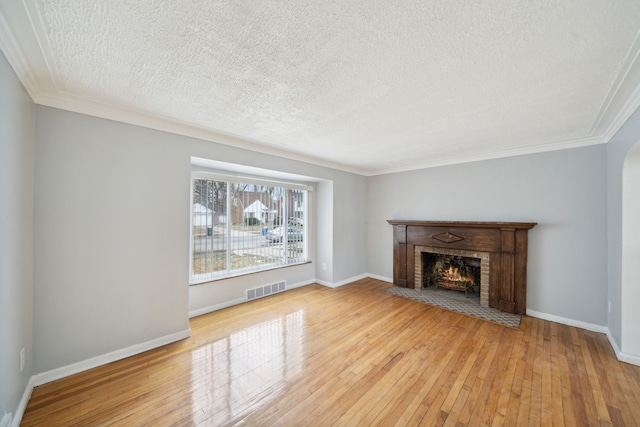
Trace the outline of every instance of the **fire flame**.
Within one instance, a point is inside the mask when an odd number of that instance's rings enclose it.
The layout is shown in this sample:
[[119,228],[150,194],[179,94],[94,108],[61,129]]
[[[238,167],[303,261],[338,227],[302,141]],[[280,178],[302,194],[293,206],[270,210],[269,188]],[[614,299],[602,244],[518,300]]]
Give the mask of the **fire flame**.
[[469,274],[463,275],[458,268],[453,266],[449,266],[449,269],[442,269],[442,277],[445,281],[454,282],[469,282],[474,285],[475,279],[473,274]]

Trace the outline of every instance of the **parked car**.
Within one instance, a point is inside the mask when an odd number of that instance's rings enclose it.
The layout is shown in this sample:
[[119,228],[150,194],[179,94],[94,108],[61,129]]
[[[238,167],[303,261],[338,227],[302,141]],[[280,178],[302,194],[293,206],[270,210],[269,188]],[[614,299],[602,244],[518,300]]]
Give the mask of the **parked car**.
[[[266,233],[266,237],[268,241],[273,242],[282,242],[285,231],[285,227],[276,227]],[[286,232],[287,234],[287,240],[290,242],[303,241],[303,231],[296,228],[288,227]]]

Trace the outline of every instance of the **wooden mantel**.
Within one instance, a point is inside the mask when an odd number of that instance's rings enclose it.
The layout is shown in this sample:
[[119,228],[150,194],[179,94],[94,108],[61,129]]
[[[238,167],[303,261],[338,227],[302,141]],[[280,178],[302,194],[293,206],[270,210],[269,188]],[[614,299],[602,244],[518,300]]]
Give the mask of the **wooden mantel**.
[[530,222],[472,222],[397,220],[388,220],[394,231],[393,279],[396,286],[415,288],[415,266],[414,250],[416,246],[424,246],[486,252],[490,253],[490,273],[489,306],[510,313],[526,314],[526,274],[528,231],[538,223]]

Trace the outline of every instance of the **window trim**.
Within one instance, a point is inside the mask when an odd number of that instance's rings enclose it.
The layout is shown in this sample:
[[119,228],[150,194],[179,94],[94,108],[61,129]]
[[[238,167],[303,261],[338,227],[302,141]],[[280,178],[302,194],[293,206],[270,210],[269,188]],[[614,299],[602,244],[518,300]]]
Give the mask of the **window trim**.
[[191,183],[195,179],[200,179],[235,182],[269,186],[275,186],[290,189],[313,191],[315,187],[305,184],[271,179],[267,178],[248,175],[237,175],[226,173],[222,173],[215,171],[209,171],[198,168],[194,168],[192,171]]
[[[271,270],[307,264],[312,262],[309,256],[309,221],[310,195],[315,188],[310,185],[287,181],[276,180],[263,177],[225,173],[203,169],[192,165],[192,170],[190,182],[190,239],[189,262],[189,286],[198,285]],[[221,273],[207,276],[196,280],[193,271],[193,256],[194,240],[193,225],[194,183],[196,179],[227,182],[227,185],[237,183],[278,187],[290,190],[304,190],[304,210],[303,214],[304,234],[303,242],[304,247],[303,252],[306,256],[302,261],[252,268],[223,270]],[[232,252],[229,239],[225,250],[228,258]],[[228,210],[231,205],[229,201],[230,191],[227,191],[227,204]],[[232,225],[229,220],[227,226],[229,231]],[[284,242],[286,248],[288,242]],[[226,217],[230,217],[229,212]]]
[[233,273],[228,275],[216,277],[212,277],[198,281],[190,282],[188,286],[194,286],[231,279],[239,277],[261,273],[274,270],[287,268],[291,267],[295,267],[307,264],[311,264],[313,260],[307,259],[307,260],[289,264],[268,267],[258,270],[246,271]]

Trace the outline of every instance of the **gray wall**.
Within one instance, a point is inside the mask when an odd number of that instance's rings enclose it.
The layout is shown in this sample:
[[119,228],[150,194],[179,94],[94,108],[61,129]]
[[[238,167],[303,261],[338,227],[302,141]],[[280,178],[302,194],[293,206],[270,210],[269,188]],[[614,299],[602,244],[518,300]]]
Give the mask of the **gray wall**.
[[290,284],[310,282],[317,276],[318,259],[312,263],[188,287],[189,243],[190,157],[194,156],[315,177],[332,185],[320,184],[312,202],[314,215],[320,217],[333,216],[332,221],[318,221],[317,234],[318,245],[312,247],[312,253],[320,252],[323,258],[329,257],[327,276],[336,282],[366,272],[366,258],[363,252],[366,182],[364,177],[204,141],[45,107],[38,107],[36,158],[36,195],[35,336],[36,350],[35,371],[40,373],[188,329],[188,312],[225,306],[243,297],[246,289],[284,279]]
[[386,219],[408,219],[490,221],[531,221],[539,224],[529,232],[528,283],[527,308],[542,313],[602,326],[607,325],[606,180],[606,145],[500,159],[373,177],[369,178],[368,197],[368,272],[392,278],[392,227],[386,223]]
[[323,209],[318,209],[318,215],[316,215],[317,233],[317,253],[316,278],[325,283],[333,283],[333,207],[333,181],[322,181],[317,184],[318,194],[316,199],[317,205],[323,207]]
[[620,346],[622,359],[640,365],[640,321],[640,312],[637,307],[640,300],[640,289],[637,271],[637,265],[640,258],[640,213],[640,141],[630,150],[625,162],[623,172],[622,255],[622,278],[621,285],[622,289],[621,332],[621,342]]
[[186,213],[189,200],[189,157],[176,154],[170,135],[44,107],[37,107],[36,165],[34,341],[36,346],[35,371],[39,373],[172,334],[188,330],[188,290],[184,280],[188,270],[188,257],[181,256],[189,243],[189,219]]
[[620,349],[622,345],[621,331],[622,305],[622,195],[623,167],[624,161],[631,148],[640,141],[640,110],[637,110],[628,120],[607,145],[607,192],[608,244],[608,281],[609,285],[608,298],[611,302],[611,311],[608,318],[608,326],[612,336]]
[[343,180],[338,184],[334,184],[333,188],[334,196],[333,225],[333,233],[334,241],[342,241],[343,245],[333,245],[333,282],[342,282],[346,279],[367,273],[366,233],[367,205],[367,181],[363,176],[359,180]]
[[[32,343],[33,325],[33,212],[35,109],[34,105],[2,53],[0,53],[0,420],[8,413],[14,414],[32,373],[33,347]],[[26,362],[24,370],[20,372],[19,356],[21,348],[25,348]]]

